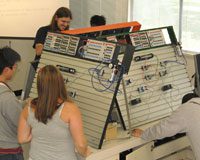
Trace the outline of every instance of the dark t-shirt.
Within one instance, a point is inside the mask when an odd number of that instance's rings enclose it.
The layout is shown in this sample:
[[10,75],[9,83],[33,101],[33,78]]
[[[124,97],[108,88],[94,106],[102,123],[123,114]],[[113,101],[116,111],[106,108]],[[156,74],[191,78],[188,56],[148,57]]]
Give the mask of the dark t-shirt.
[[[47,32],[51,31],[50,30],[50,25],[46,26],[44,26],[39,28],[36,34],[36,36],[34,41],[33,48],[35,48],[36,44],[41,43],[39,44],[43,44],[45,43],[46,35],[47,37]],[[36,55],[34,59],[35,61],[32,65],[34,68],[36,70],[38,66],[39,60],[41,56],[40,55]]]
[[40,43],[43,44],[44,44],[47,34],[48,31],[50,31],[50,26],[48,25],[49,26],[44,26],[39,28],[36,34],[35,40],[34,41],[33,48],[35,48],[36,44]]

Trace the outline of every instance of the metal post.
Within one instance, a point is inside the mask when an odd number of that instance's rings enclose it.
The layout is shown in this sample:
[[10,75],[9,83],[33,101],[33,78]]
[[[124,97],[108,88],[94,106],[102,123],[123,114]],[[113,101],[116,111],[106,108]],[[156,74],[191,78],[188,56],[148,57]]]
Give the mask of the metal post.
[[183,17],[183,0],[179,0],[179,39],[178,39],[181,44],[182,40],[182,25],[183,21],[182,23]]
[[131,126],[130,113],[129,111],[128,102],[126,90],[124,79],[122,79],[122,83],[124,95],[126,108],[128,121],[129,135],[130,138],[131,136],[131,131],[132,133]]

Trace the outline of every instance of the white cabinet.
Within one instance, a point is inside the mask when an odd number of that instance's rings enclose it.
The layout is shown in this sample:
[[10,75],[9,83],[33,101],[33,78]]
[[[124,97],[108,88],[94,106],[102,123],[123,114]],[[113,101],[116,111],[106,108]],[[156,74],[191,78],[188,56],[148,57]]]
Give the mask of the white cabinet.
[[139,148],[135,150],[131,153],[126,156],[126,160],[154,160],[153,157],[152,149],[153,143],[154,142],[149,142],[151,143],[146,144]]
[[140,147],[136,149],[131,153],[126,156],[126,160],[167,160],[195,160],[192,150],[190,148],[190,144],[187,137],[185,136],[180,138],[179,138],[170,142],[160,145],[156,147],[153,147],[153,142],[151,142]]

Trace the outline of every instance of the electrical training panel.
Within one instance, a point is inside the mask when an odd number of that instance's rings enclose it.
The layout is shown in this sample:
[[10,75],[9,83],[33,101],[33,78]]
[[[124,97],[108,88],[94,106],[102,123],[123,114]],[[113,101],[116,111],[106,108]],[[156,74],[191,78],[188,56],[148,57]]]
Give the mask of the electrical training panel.
[[[124,73],[128,73],[132,56],[133,55],[134,47],[130,45],[122,45],[111,42],[107,42],[69,35],[49,32],[45,40],[44,50],[39,63],[38,68],[44,67],[46,65],[55,65],[61,72],[65,81],[68,94],[81,110],[83,122],[84,130],[90,146],[97,148],[101,148],[104,139],[106,128],[110,118],[111,111],[114,105],[120,82]],[[30,97],[34,98],[37,97],[36,78],[35,78],[31,88]],[[128,58],[129,56],[130,62],[125,64],[127,56]],[[118,61],[118,57],[121,53],[121,62]],[[35,76],[37,78],[37,71]]]
[[[129,71],[128,75],[124,75],[123,79],[125,84],[125,89],[126,93],[117,94],[117,99],[121,112],[126,128],[134,128],[141,125],[157,120],[167,116],[181,105],[182,98],[185,94],[194,92],[191,85],[190,80],[186,71],[186,62],[184,56],[181,51],[180,46],[177,42],[174,32],[172,27],[165,27],[165,28],[145,30],[132,33],[128,35],[128,40],[134,47],[135,45],[135,50]],[[168,44],[166,41],[166,34],[169,38],[170,42]],[[123,85],[121,84],[119,88],[120,91],[123,91]],[[127,99],[124,98],[124,94],[126,94]],[[125,101],[128,104],[127,108]]]
[[[184,95],[193,91],[185,66],[186,62],[177,41],[172,27],[165,27],[161,28],[151,29],[126,34],[114,35],[110,40],[116,39],[115,41],[123,40],[123,44],[105,41],[96,40],[78,36],[54,33],[48,33],[44,47],[44,51],[39,64],[39,68],[49,64],[57,66],[62,73],[67,89],[69,95],[79,107],[82,113],[84,130],[90,145],[95,148],[101,148],[105,134],[106,128],[108,123],[112,118],[111,113],[114,107],[118,107],[120,120],[124,129],[131,129],[136,127],[168,116],[173,111],[180,106],[182,98]],[[35,78],[31,90],[30,97],[37,97],[36,84]],[[132,49],[135,48],[134,54]],[[121,84],[123,80],[124,85]]]

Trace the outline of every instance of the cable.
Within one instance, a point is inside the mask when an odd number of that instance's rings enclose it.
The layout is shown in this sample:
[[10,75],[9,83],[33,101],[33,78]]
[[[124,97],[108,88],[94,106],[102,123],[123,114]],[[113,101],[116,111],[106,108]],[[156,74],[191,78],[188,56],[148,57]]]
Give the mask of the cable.
[[177,59],[177,62],[179,57],[183,57],[185,63],[183,64],[186,65],[187,65],[187,61],[184,54],[183,53],[182,48],[179,42],[178,43],[177,45],[173,45],[175,53],[176,61]]
[[[67,86],[72,87],[72,86],[75,82],[75,81],[79,79],[86,74],[84,72],[85,72],[89,69],[86,69],[85,71],[84,69],[83,73],[76,77],[75,78],[74,80],[70,82],[70,81],[67,83],[66,84]],[[76,71],[76,73],[77,73],[77,72]]]
[[[116,86],[114,84],[118,82],[118,81],[122,79],[124,71],[125,70],[123,65],[116,67],[118,66],[114,66],[112,69],[111,77],[109,78],[102,77],[106,74],[105,72],[105,68],[108,68],[108,66],[104,66],[100,67],[101,63],[99,64],[94,68],[89,68],[88,71],[91,76],[91,82],[92,86],[96,91],[101,92],[109,91],[113,92],[116,90],[111,89],[112,86]],[[95,84],[94,80],[96,80],[98,81],[98,85],[99,85],[105,89],[100,89],[95,86]],[[119,91],[118,89],[118,93],[121,93],[120,89]],[[118,76],[121,74],[122,71],[122,76]]]
[[[99,92],[103,92],[109,89],[112,85],[112,83],[108,82],[108,81],[107,79],[103,79],[102,76],[100,79],[100,73],[103,73],[102,69],[106,67],[104,66],[99,69],[98,70],[99,66],[103,63],[101,63],[97,65],[96,68],[89,68],[88,71],[91,76],[91,82],[92,86],[95,90]],[[107,83],[109,83],[108,86],[103,85],[104,89],[99,89],[96,87],[95,87],[94,83],[94,79],[98,80],[99,81],[103,81]],[[102,87],[102,82],[101,85]]]
[[[168,105],[172,112],[174,111],[172,104],[170,104],[170,103],[166,98],[165,96],[167,95],[163,92],[162,95],[163,98]],[[163,95],[164,95],[164,96],[163,97]]]
[[186,64],[176,61],[171,60],[167,60],[163,62],[166,63],[176,63],[181,65],[185,65]]
[[[156,84],[156,82],[157,84],[159,80],[158,71],[159,61],[157,56],[155,54],[154,57],[156,58],[156,62],[158,63],[154,64],[149,64],[149,69],[151,67],[155,69],[155,72],[153,74],[149,74],[150,70],[149,72],[150,69],[144,70],[143,70],[142,74],[143,72],[143,80],[144,84],[148,86],[148,87]],[[152,84],[153,83],[149,84],[151,80],[151,75],[152,77],[156,77],[158,78],[154,80],[156,81]],[[146,64],[146,59],[145,62],[144,66],[148,66]],[[152,67],[154,66],[157,68]],[[146,74],[147,72],[148,74]],[[149,80],[148,78],[149,76]]]
[[[170,99],[174,102],[175,102],[179,101],[181,97],[180,96],[180,89],[174,85],[173,84],[173,88],[171,92],[170,93]],[[172,95],[172,91],[173,92],[175,92],[177,89],[178,93],[179,94]],[[175,91],[174,91],[174,90],[175,90]]]
[[[169,101],[168,103],[168,101],[165,96],[166,96],[167,93],[170,93],[168,92],[161,92],[161,96],[159,97],[162,97],[168,105],[171,110],[171,111],[175,111],[174,110],[172,106],[172,103],[171,105]],[[160,86],[160,88],[166,84],[163,82],[163,79],[161,79],[162,81],[162,86]]]

